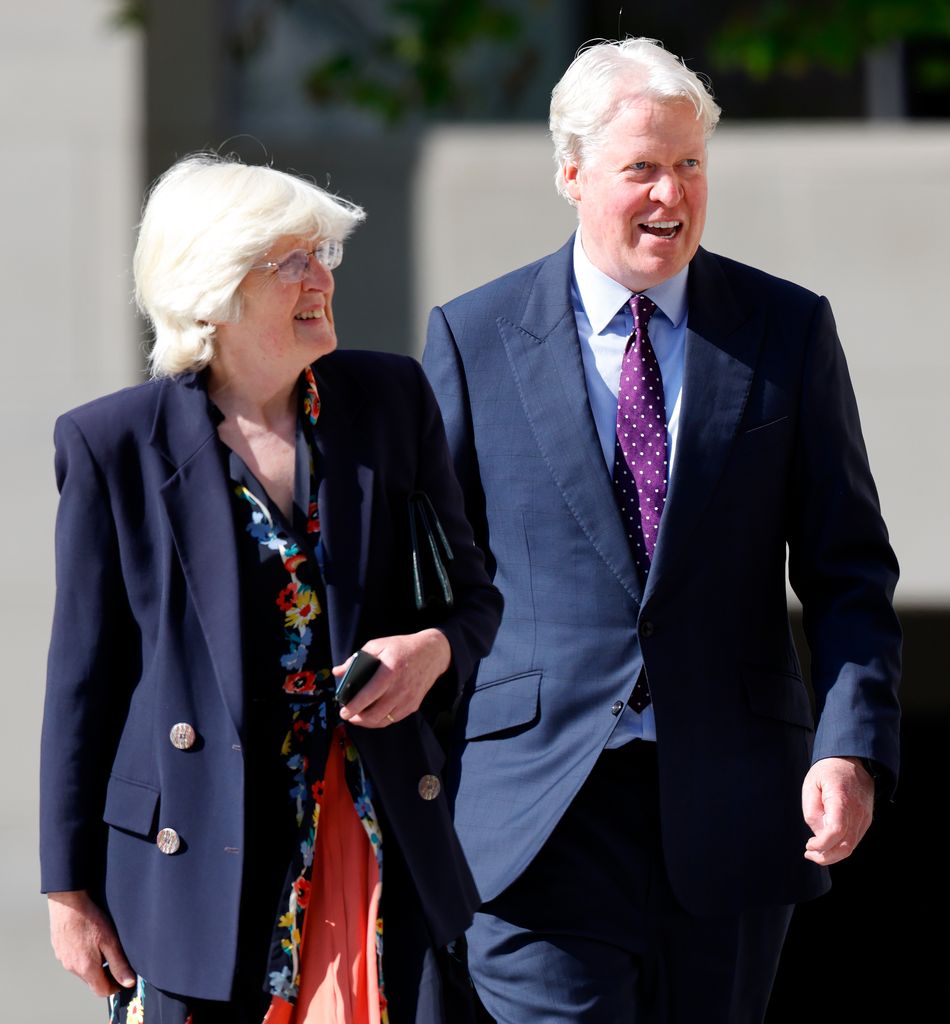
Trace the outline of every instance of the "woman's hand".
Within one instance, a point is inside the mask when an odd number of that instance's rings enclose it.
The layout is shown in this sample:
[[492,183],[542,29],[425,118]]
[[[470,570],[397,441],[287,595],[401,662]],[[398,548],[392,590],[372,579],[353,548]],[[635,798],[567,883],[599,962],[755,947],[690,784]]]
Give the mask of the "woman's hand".
[[[383,728],[415,712],[434,683],[451,665],[451,648],[444,634],[432,627],[416,633],[373,639],[363,645],[363,649],[379,658],[382,664],[369,682],[341,709],[341,719],[368,728]],[[342,677],[351,659],[332,670],[336,677]]]
[[114,927],[105,913],[98,907],[85,890],[48,893],[51,943],[57,958],[65,968],[82,979],[97,996],[105,996],[115,993],[122,987],[131,988],[136,982],[136,978],[124,954]]

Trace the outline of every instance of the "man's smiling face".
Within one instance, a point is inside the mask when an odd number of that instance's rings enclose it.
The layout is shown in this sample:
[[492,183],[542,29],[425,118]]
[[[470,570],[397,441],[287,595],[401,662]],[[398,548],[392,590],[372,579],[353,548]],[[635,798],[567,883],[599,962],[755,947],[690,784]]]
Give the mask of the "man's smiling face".
[[706,145],[702,123],[691,103],[685,100],[660,101],[634,93],[628,97],[608,126],[601,143],[587,154],[581,165],[567,164],[563,170],[568,193],[576,203],[584,249],[591,262],[606,275],[638,293],[679,273],[698,249],[705,222],[707,196]]

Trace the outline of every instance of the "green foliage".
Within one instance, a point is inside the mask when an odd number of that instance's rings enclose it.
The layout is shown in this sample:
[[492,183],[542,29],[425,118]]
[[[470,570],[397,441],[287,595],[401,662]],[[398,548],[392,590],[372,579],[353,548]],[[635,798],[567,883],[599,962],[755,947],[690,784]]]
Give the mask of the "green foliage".
[[[297,17],[315,19],[328,46],[303,75],[304,92],[317,104],[347,104],[370,112],[392,125],[417,112],[463,115],[473,111],[483,115],[490,108],[489,93],[496,103],[513,105],[538,64],[546,0],[277,0],[246,0],[230,9],[234,16],[223,44],[237,62],[250,60],[268,40],[276,12],[284,7]],[[868,51],[898,41],[950,40],[950,0],[728,0],[722,22],[710,41],[710,61],[721,71],[738,70],[757,80],[823,69],[844,74],[854,71]],[[916,88],[940,90],[950,87],[950,62],[938,52],[922,54],[908,71]],[[163,0],[112,0],[114,24],[147,28],[149,6]],[[473,69],[490,66],[490,80],[477,79]],[[523,19],[533,27],[537,44],[527,42]],[[205,4],[224,0],[194,0]]]
[[384,7],[383,28],[369,26],[310,70],[304,83],[309,96],[318,103],[337,102],[351,103],[379,114],[387,122],[394,123],[413,110],[457,111],[465,107],[465,94],[458,70],[461,58],[475,45],[484,42],[511,46],[520,37],[520,20],[502,6],[478,0],[390,0]]
[[[300,18],[316,20],[332,47],[304,73],[303,89],[314,102],[351,104],[372,112],[392,125],[415,111],[462,113],[478,105],[486,89],[484,84],[465,80],[465,58],[475,47],[494,49],[496,89],[508,103],[516,98],[537,62],[537,52],[521,42],[522,22],[512,9],[519,5],[513,0],[269,0],[246,0],[227,9],[232,14],[222,44],[233,59],[240,63],[253,58],[266,43],[280,8],[292,10]],[[114,25],[147,27],[150,6],[163,0],[112,0]],[[549,0],[529,0],[528,6],[542,12]],[[194,0],[204,3],[224,4],[224,0]]]
[[115,9],[110,19],[113,25],[120,28],[134,27],[139,28],[146,25],[146,8],[147,0],[115,0]]
[[[816,67],[843,73],[853,70],[868,50],[901,40],[950,39],[950,3],[946,0],[761,0],[757,2],[741,2],[714,37],[711,48],[713,61],[721,70],[741,70],[759,81],[778,74],[797,75]],[[923,77],[935,87],[950,74],[947,62],[932,58]]]
[[918,63],[914,70],[914,84],[923,90],[930,91],[941,91],[950,89],[950,61],[937,58],[925,58]]

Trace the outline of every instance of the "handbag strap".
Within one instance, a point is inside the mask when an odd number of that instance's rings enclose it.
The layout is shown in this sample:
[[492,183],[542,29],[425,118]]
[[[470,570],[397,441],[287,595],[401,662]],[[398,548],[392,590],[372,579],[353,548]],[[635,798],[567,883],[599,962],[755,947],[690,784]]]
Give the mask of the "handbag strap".
[[[454,598],[451,583],[443,559],[451,561],[454,555],[439,518],[427,494],[420,490],[409,495],[409,516],[412,557],[414,600],[418,611],[439,599],[425,592],[423,560],[427,554],[441,592],[441,600],[447,609],[453,606]],[[420,545],[420,529],[425,538],[424,545]]]

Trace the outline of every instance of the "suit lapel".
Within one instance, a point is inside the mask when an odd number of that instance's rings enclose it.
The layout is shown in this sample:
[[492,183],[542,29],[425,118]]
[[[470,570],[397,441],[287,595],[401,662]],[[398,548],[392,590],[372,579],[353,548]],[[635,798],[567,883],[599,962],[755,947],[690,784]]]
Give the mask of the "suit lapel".
[[616,505],[611,479],[604,461],[589,402],[579,342],[570,296],[573,237],[563,248],[542,263],[519,324],[500,318],[498,325],[522,403],[536,441],[556,483],[574,517],[601,558],[638,603],[642,594],[640,582]]
[[338,360],[328,355],[313,366],[321,401],[321,411],[314,434],[321,474],[318,496],[322,537],[325,554],[325,576],[332,655],[336,665],[353,652],[363,601],[372,513],[374,476],[373,469],[358,453],[365,447],[357,443],[360,435],[358,414],[366,398],[362,387]]
[[742,308],[717,259],[700,248],[690,267],[688,328],[686,333],[682,406],[675,464],[648,585],[649,592],[689,558],[688,537],[702,518],[722,473],[746,405],[763,336],[762,325]]
[[243,689],[241,619],[236,541],[227,481],[215,441],[216,429],[209,415],[206,393],[191,374],[180,380],[165,382],[161,391],[150,441],[172,465],[172,475],[160,489],[178,556],[216,671],[219,688],[240,736],[243,732]]

